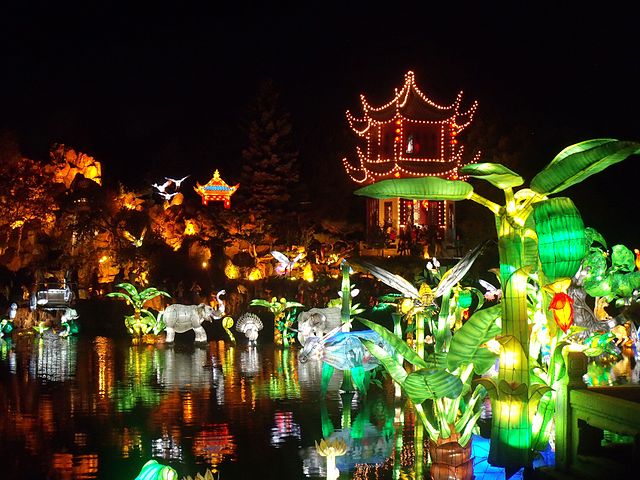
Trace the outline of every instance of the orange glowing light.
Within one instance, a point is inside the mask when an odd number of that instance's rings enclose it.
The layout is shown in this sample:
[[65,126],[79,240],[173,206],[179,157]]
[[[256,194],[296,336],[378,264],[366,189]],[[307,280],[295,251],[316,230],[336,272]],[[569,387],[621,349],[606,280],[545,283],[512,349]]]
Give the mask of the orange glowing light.
[[262,279],[263,277],[262,273],[259,268],[255,267],[250,271],[250,272],[247,278],[251,281],[254,281]]
[[188,220],[185,220],[185,226],[184,235],[188,235],[188,236],[197,234],[199,229],[194,221],[190,219],[186,219]]

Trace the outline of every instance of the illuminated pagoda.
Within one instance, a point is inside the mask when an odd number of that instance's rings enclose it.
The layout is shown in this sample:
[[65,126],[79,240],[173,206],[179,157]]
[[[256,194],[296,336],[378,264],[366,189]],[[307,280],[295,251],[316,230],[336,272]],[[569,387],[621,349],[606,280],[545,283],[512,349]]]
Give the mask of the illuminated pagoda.
[[228,185],[225,181],[220,178],[219,172],[216,168],[213,178],[206,185],[200,185],[197,181],[194,190],[201,196],[203,205],[208,205],[208,201],[222,201],[226,209],[230,208],[230,202],[231,196],[235,193],[239,186],[239,183],[232,187]]
[[[432,101],[416,86],[413,71],[408,71],[405,76],[405,82],[401,89],[396,89],[394,98],[382,106],[374,107],[361,95],[363,116],[359,119],[347,111],[346,116],[352,130],[363,140],[365,145],[357,147],[357,166],[352,165],[346,158],[342,160],[346,171],[354,182],[365,185],[375,183],[385,179],[433,176],[451,180],[460,179],[459,170],[463,165],[463,147],[456,137],[471,123],[478,104],[474,101],[468,110],[461,110],[462,91],[451,105],[443,106]],[[442,238],[445,244],[450,244],[456,238],[454,203],[447,201],[421,201],[396,198],[386,199],[369,198],[367,202],[367,230],[380,226],[384,228],[393,227],[397,232],[409,225],[427,227],[432,233]]]

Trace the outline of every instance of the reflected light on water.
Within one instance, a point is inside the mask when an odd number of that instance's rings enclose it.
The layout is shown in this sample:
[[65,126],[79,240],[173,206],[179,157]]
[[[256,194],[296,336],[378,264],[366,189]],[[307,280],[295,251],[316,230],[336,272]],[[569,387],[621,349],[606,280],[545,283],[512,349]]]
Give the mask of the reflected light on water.
[[133,479],[147,460],[153,458],[176,469],[182,478],[204,472],[207,468],[220,473],[220,478],[249,478],[272,479],[326,478],[326,458],[317,455],[315,441],[344,441],[348,451],[335,459],[341,478],[381,479],[414,478],[422,472],[427,476],[426,455],[415,457],[416,417],[387,379],[381,388],[372,386],[366,396],[339,392],[343,374],[337,369],[329,383],[326,397],[319,395],[323,369],[320,362],[299,363],[297,345],[287,350],[264,342],[255,347],[215,340],[202,347],[178,339],[174,345],[132,345],[129,339],[74,337],[62,339],[47,331],[42,339],[25,333],[0,346],[0,464],[14,466],[2,475],[3,480],[34,478],[65,480],[108,478]]

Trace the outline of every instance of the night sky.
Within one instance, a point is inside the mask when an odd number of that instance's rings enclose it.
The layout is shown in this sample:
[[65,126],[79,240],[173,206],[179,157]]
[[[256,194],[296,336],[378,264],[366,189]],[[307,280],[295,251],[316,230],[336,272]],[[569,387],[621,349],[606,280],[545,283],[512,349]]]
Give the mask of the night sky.
[[[98,7],[22,2],[18,6],[1,8],[0,17],[0,127],[17,133],[24,155],[46,161],[51,143],[62,142],[101,160],[105,179],[119,179],[132,186],[163,175],[178,177],[189,174],[204,184],[216,167],[228,172],[228,182],[236,181],[246,139],[240,127],[261,79],[272,79],[290,116],[303,170],[311,172],[326,170],[328,181],[336,177],[336,188],[356,189],[345,178],[340,159],[355,154],[344,113],[348,109],[357,111],[361,92],[373,103],[387,102],[407,71],[414,70],[419,87],[439,103],[450,103],[461,89],[467,101],[479,101],[478,121],[522,126],[529,134],[532,148],[523,153],[527,180],[566,146],[589,138],[608,137],[640,141],[640,42],[633,16],[624,2],[605,2],[598,11],[578,2],[559,8],[552,2],[535,2],[535,7],[487,7],[488,2],[457,2],[449,9],[429,9],[426,2],[394,2],[375,12],[370,5],[334,7],[323,3],[287,8],[264,7],[243,11],[218,6],[216,10],[151,4],[146,10],[133,10],[129,2]],[[635,156],[565,192],[575,200],[587,224],[600,229],[612,242],[634,242],[637,219],[625,220],[636,207],[631,203],[621,206],[616,198],[634,199],[640,158]]]

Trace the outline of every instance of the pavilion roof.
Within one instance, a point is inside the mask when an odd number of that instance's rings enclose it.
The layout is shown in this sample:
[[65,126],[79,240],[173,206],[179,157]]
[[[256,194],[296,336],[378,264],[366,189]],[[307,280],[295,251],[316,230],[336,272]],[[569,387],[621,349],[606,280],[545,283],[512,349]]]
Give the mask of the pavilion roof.
[[347,112],[348,117],[353,129],[360,132],[373,121],[384,123],[389,122],[399,117],[414,120],[443,123],[447,122],[462,125],[466,124],[477,108],[477,102],[473,103],[469,109],[465,111],[460,110],[463,92],[460,92],[453,103],[449,105],[440,105],[429,98],[416,86],[414,73],[410,70],[405,76],[405,82],[401,89],[396,89],[394,97],[387,103],[381,106],[372,106],[362,94],[361,100],[364,117],[358,118]]

